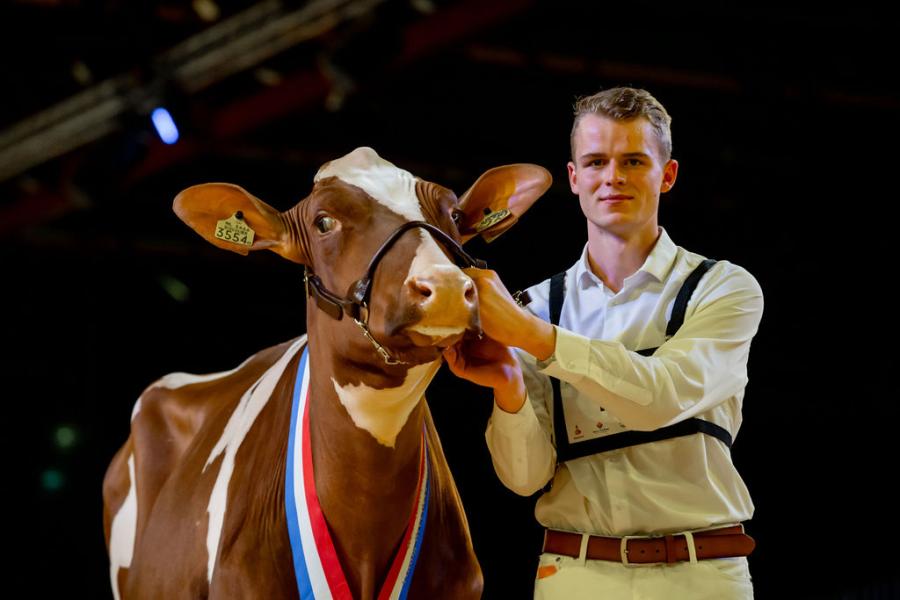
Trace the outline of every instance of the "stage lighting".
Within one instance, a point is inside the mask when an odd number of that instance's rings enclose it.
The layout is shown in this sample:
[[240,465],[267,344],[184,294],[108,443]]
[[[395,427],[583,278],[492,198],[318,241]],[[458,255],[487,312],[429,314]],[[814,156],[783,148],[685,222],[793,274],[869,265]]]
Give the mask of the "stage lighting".
[[176,143],[179,138],[179,134],[178,129],[171,115],[167,109],[163,107],[158,107],[153,110],[151,114],[151,118],[155,128],[159,136],[163,142],[170,145]]

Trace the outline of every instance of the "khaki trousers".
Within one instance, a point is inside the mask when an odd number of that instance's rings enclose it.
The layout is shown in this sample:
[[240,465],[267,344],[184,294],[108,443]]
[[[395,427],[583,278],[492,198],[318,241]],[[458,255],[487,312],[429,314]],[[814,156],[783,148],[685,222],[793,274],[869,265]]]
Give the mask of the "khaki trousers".
[[753,598],[753,590],[746,557],[702,560],[695,563],[683,562],[668,564],[624,565],[616,562],[580,559],[548,553],[541,554],[534,594],[535,600],[742,600]]

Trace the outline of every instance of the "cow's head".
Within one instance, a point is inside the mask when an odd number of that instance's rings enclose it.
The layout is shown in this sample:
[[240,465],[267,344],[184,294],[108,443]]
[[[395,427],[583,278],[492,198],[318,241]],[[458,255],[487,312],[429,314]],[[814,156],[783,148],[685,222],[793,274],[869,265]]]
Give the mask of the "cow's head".
[[[294,262],[305,264],[319,279],[316,286],[343,300],[354,295],[353,284],[361,280],[377,251],[405,222],[420,221],[435,227],[460,244],[480,234],[491,240],[511,226],[549,186],[550,174],[540,166],[519,164],[495,168],[483,174],[461,198],[445,187],[419,179],[379,157],[372,149],[363,147],[320,167],[311,194],[286,212],[277,211],[236,185],[216,183],[190,187],[175,198],[174,208],[179,217],[214,245],[245,255],[250,250],[269,249]],[[343,315],[318,294],[319,312],[311,305],[309,323],[311,335],[327,336],[341,358],[397,377],[411,366],[437,361],[441,350],[469,331],[479,331],[477,296],[473,283],[461,269],[451,243],[423,227],[414,227],[399,234],[374,268],[367,308],[358,318],[367,322],[369,332],[397,363],[387,365],[344,308]],[[252,242],[240,243],[245,234],[244,225],[254,232]]]

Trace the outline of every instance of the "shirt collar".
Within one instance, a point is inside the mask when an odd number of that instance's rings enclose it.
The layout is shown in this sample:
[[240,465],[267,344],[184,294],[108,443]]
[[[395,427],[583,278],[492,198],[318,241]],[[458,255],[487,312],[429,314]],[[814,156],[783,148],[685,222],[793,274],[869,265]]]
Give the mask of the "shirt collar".
[[[675,261],[677,253],[677,247],[663,227],[659,227],[660,235],[654,247],[639,270],[650,275],[658,281],[663,281],[668,275]],[[588,258],[588,247],[586,243],[581,256],[575,266],[576,270],[575,277],[583,289],[593,284],[603,286],[602,281],[591,271]]]
[[657,279],[657,281],[662,281],[667,277],[673,266],[677,255],[677,247],[672,240],[664,228],[660,227],[660,235],[655,246],[639,270],[647,273]]

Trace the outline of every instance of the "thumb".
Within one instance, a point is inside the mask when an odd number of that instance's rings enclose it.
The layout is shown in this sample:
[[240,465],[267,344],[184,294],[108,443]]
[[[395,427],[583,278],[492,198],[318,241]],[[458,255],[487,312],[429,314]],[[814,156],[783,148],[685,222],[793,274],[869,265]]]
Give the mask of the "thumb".
[[456,351],[455,346],[452,345],[445,348],[442,353],[445,359],[449,362],[454,362],[456,359]]
[[448,365],[452,372],[457,373],[459,367],[460,357],[457,349],[455,345],[451,345],[444,349],[443,355]]

